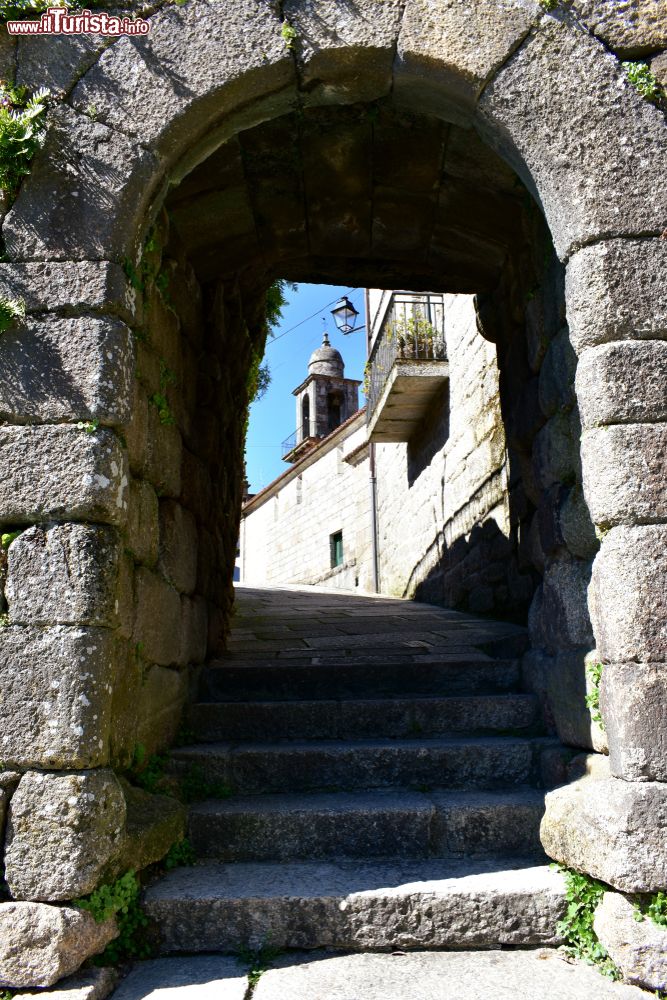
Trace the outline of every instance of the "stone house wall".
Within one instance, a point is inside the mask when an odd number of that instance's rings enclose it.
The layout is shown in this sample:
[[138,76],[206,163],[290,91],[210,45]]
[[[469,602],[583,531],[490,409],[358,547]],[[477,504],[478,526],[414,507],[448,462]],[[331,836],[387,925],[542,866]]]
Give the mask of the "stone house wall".
[[[315,452],[296,464],[246,505],[241,523],[241,582],[250,585],[313,584],[362,591],[371,589],[370,536],[370,495],[367,458],[354,459],[353,453],[366,442],[365,412],[361,412],[318,445]],[[343,565],[331,568],[330,536],[339,530],[343,535]]]
[[450,376],[447,391],[434,402],[424,425],[407,444],[376,444],[376,452],[381,591],[386,593],[412,597],[466,610],[507,615],[516,605],[516,595],[510,592],[510,528],[505,439],[499,397],[499,378],[495,347],[479,335],[473,296],[445,295],[445,335]]

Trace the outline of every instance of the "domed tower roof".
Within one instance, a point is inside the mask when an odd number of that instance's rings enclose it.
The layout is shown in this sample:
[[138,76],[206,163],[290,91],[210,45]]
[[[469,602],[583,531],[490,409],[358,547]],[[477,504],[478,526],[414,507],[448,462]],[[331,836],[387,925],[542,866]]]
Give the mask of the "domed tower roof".
[[326,331],[324,331],[322,346],[315,350],[310,358],[308,368],[310,375],[321,375],[339,377],[344,377],[344,363],[340,352],[331,346]]

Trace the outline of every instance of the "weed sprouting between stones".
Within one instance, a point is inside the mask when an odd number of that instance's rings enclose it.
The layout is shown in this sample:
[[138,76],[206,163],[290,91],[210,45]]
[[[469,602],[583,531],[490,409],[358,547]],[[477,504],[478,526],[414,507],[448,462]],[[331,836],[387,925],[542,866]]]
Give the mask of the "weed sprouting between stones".
[[298,36],[296,29],[287,21],[284,21],[281,28],[281,35],[286,47],[289,51],[293,50],[295,46],[295,42]]
[[664,91],[659,81],[651,71],[646,63],[638,62],[624,61],[621,65],[627,79],[636,91],[644,98],[654,103],[665,96]]
[[224,799],[233,795],[233,788],[221,781],[208,779],[201,765],[193,764],[179,777],[167,775],[166,770],[169,759],[168,752],[154,754],[147,756],[144,744],[137,744],[134,749],[132,761],[128,774],[134,784],[149,792],[166,794],[179,799],[186,804],[211,798]]
[[22,299],[13,299],[2,296],[0,299],[0,333],[4,332],[12,326],[17,321],[24,318],[26,313],[25,301]]
[[166,753],[147,756],[145,746],[141,744],[137,744],[134,749],[132,763],[130,769],[130,775],[134,783],[146,791],[154,793],[159,790],[165,775],[165,768],[169,759]]
[[635,919],[638,921],[648,918],[656,925],[663,928],[667,928],[667,893],[660,891],[647,897],[639,898],[635,901],[634,914]]
[[588,664],[586,671],[592,686],[592,690],[586,695],[585,700],[586,706],[590,709],[591,719],[595,723],[603,730],[605,729],[604,722],[600,708],[600,687],[603,665],[600,661],[596,663]]
[[277,948],[265,943],[257,949],[247,948],[241,949],[238,954],[239,960],[248,967],[247,973],[249,986],[254,989],[261,977],[263,973],[267,971],[271,963],[282,954],[282,949]]
[[3,533],[0,537],[0,543],[3,549],[7,550],[14,541],[23,533],[25,529],[19,529],[14,531]]
[[99,887],[87,896],[73,900],[73,905],[90,912],[96,921],[101,923],[115,916],[119,933],[118,937],[109,943],[102,955],[95,959],[95,964],[102,965],[114,964],[129,958],[149,958],[154,951],[147,935],[149,921],[140,904],[140,895],[141,885],[135,872],[131,870],[111,883]]
[[[44,114],[46,110],[46,101],[50,94],[48,89],[40,88],[29,97],[26,88],[12,88],[0,82],[0,188],[12,199],[16,194],[21,180],[29,173],[31,161],[42,144],[44,132]],[[15,309],[19,304],[14,302]],[[15,311],[12,320],[16,318]]]
[[233,788],[221,781],[208,779],[202,767],[198,765],[191,765],[181,779],[180,784],[180,796],[186,804],[211,798],[220,799],[229,798],[233,793]]
[[596,909],[608,887],[592,877],[557,864],[552,866],[563,874],[565,880],[567,908],[564,919],[557,924],[557,931],[564,939],[567,952],[573,957],[597,967],[602,974],[614,980],[620,979],[620,973],[596,935],[593,924]]
[[195,852],[189,840],[185,838],[171,845],[167,854],[160,863],[161,867],[168,871],[178,867],[191,866],[196,863],[197,857]]

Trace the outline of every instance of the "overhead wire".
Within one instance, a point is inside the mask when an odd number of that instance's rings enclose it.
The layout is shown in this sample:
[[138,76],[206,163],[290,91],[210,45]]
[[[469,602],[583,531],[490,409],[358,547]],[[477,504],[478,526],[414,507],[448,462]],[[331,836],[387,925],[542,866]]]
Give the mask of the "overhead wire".
[[[284,337],[298,328],[316,317],[340,300],[341,296],[337,296],[335,299],[320,308],[312,314],[282,333],[277,336],[271,337],[267,340],[266,348]],[[359,290],[358,286],[347,290],[349,295],[352,295]]]

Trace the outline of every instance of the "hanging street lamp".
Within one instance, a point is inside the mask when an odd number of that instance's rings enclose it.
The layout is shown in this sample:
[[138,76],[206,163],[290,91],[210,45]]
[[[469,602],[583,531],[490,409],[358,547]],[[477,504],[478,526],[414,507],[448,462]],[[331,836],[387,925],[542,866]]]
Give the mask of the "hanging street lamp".
[[359,314],[347,296],[343,296],[331,311],[334,320],[339,331],[345,335],[362,328],[354,326]]

